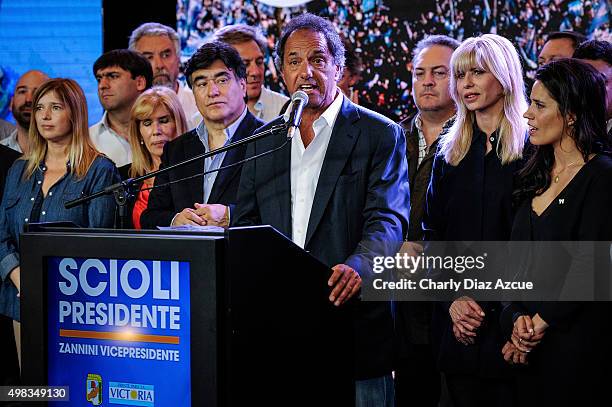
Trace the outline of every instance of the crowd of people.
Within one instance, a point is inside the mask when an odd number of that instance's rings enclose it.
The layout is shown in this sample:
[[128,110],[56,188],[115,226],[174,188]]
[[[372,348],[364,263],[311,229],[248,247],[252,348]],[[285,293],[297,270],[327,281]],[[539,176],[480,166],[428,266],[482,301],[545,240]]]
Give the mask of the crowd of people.
[[[269,224],[329,267],[329,306],[346,312],[329,311],[329,342],[345,346],[328,348],[316,357],[322,368],[317,376],[281,377],[277,381],[292,388],[317,388],[299,395],[313,404],[368,406],[494,406],[591,405],[605,396],[606,367],[612,356],[608,344],[610,303],[481,302],[466,295],[449,302],[403,303],[361,301],[360,289],[372,279],[370,243],[404,242],[403,249],[417,256],[424,241],[612,241],[612,42],[588,39],[573,31],[537,34],[538,54],[531,57],[538,67],[531,90],[526,84],[525,52],[514,36],[499,35],[511,14],[518,2],[474,2],[468,22],[449,0],[409,24],[378,1],[329,3],[321,16],[255,4],[238,9],[233,2],[220,0],[180,4],[187,18],[179,21],[179,30],[154,22],[135,27],[126,48],[102,54],[91,67],[105,113],[99,122],[88,128],[86,99],[78,83],[68,78],[51,78],[36,69],[25,73],[18,79],[10,105],[18,124],[0,143],[3,194],[0,209],[0,339],[7,354],[18,363],[21,277],[19,234],[28,223],[66,220],[82,227],[152,228],[184,225],[228,227]],[[118,211],[110,195],[67,210],[63,202],[98,191],[117,182],[165,168],[271,128],[282,129],[274,135],[164,173],[133,186],[125,211]],[[281,85],[289,95],[301,91],[309,96],[296,129],[284,125],[296,108],[289,98],[268,88]],[[187,57],[183,73],[188,85],[179,81],[181,50],[193,46],[192,32],[212,34]],[[568,269],[558,271],[559,281],[578,266],[584,254],[561,252]],[[574,16],[563,19],[587,32],[594,26]],[[5,364],[0,373],[14,377],[19,368]],[[393,245],[383,244],[381,256],[394,256]],[[325,369],[330,360],[348,369]],[[546,10],[550,22],[558,5]],[[546,267],[546,259],[535,259],[537,266]],[[273,44],[275,58],[265,61]]]
[[[256,0],[234,1],[206,1],[184,0],[179,3],[177,14],[178,28],[184,57],[191,55],[202,42],[223,26],[239,23],[259,26],[268,40],[268,55],[273,55],[274,47],[282,26],[294,15],[307,11],[329,18],[343,35],[348,38],[365,63],[361,82],[356,85],[362,104],[399,121],[415,112],[415,107],[410,93],[411,71],[409,54],[419,40],[433,34],[447,35],[459,40],[485,33],[495,33],[508,38],[516,44],[528,78],[532,78],[537,67],[537,58],[546,33],[556,31],[575,31],[587,34],[592,39],[610,40],[609,10],[607,1],[583,1],[467,0],[445,0],[434,2],[409,3],[378,0],[366,1],[354,0],[315,2],[292,8],[276,9]],[[274,91],[286,91],[270,58],[266,79]]]

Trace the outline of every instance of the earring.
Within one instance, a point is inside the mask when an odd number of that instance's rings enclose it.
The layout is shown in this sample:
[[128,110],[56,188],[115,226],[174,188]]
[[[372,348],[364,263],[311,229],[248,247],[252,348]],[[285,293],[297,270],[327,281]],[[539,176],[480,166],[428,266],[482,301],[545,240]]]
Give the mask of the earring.
[[141,138],[140,143],[142,145],[144,145],[144,142]]

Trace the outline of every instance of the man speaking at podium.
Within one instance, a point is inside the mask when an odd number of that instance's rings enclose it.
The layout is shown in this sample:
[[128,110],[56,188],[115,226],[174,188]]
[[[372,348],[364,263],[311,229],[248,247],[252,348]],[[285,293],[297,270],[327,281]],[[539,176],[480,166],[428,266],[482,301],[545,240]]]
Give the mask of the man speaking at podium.
[[[401,128],[384,117],[354,104],[342,95],[336,85],[343,72],[345,47],[330,21],[306,13],[293,19],[284,27],[276,48],[278,66],[290,94],[301,90],[308,95],[308,104],[304,107],[300,125],[287,147],[247,163],[242,172],[236,209],[232,214],[232,226],[270,224],[332,269],[328,283],[330,290],[329,300],[340,310],[344,307],[349,310],[351,333],[340,333],[340,337],[352,339],[341,343],[334,343],[334,332],[329,339],[329,359],[320,372],[340,370],[346,353],[351,353],[349,363],[354,365],[355,405],[393,406],[393,386],[391,371],[393,326],[390,302],[362,302],[358,299],[362,278],[371,272],[368,248],[377,243],[402,241],[408,225],[409,193],[405,155],[405,139]],[[249,146],[248,157],[280,147],[287,138],[284,134],[265,138]],[[263,130],[283,122],[281,117],[266,125]]]

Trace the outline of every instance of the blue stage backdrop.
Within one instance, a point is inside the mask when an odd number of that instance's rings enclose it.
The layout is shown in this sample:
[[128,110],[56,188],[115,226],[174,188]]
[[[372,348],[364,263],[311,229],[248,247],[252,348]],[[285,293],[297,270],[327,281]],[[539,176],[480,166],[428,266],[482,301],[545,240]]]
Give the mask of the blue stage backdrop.
[[[597,39],[610,39],[610,8],[608,0],[427,0],[222,0],[213,1],[177,0],[177,26],[182,43],[184,59],[188,58],[215,30],[223,26],[240,22],[260,27],[268,39],[270,56],[283,24],[293,15],[308,11],[331,19],[339,30],[349,41],[363,60],[364,68],[361,82],[356,88],[359,94],[359,103],[397,120],[405,117],[414,110],[411,94],[411,53],[416,43],[428,34],[445,34],[460,40],[482,33],[496,33],[509,39],[514,43],[521,54],[528,77],[532,77],[537,64],[537,57],[547,32],[562,30],[575,30]],[[267,59],[266,85],[275,90],[284,90],[271,58]],[[277,8],[277,6],[293,5],[293,7]]]
[[[71,406],[114,405],[187,407],[191,405],[189,263],[172,261],[94,259],[53,257],[48,259],[47,275],[48,299],[48,385],[70,386]],[[57,402],[58,407],[64,404]]]
[[102,52],[102,0],[0,0],[0,78],[0,117],[15,123],[9,111],[10,100],[18,77],[28,70],[37,69],[44,71],[51,77],[65,77],[74,79],[83,87],[88,103],[90,125],[95,124],[102,117],[102,110],[97,97],[96,82],[92,72],[92,65]]

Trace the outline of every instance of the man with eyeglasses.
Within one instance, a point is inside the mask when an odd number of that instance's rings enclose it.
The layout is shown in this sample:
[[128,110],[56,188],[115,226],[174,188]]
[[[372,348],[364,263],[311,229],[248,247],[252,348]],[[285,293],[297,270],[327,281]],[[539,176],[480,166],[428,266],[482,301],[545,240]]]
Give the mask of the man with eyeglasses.
[[[456,106],[449,93],[450,63],[452,53],[460,45],[456,39],[441,35],[434,35],[420,41],[414,51],[412,75],[412,90],[413,98],[418,110],[415,115],[404,120],[399,124],[406,130],[406,144],[410,190],[410,215],[409,226],[404,249],[413,254],[420,250],[415,242],[423,239],[422,220],[425,208],[425,198],[430,178],[439,135],[451,126],[456,112]],[[398,302],[396,323],[400,346],[399,360],[396,365],[396,405],[437,406],[440,395],[440,379],[434,356],[434,344],[430,343],[430,325],[432,309],[432,303]]]
[[[252,135],[263,123],[249,112],[246,106],[246,68],[239,54],[232,46],[218,41],[204,44],[187,62],[185,72],[189,85],[192,89],[198,109],[204,119],[197,127],[166,144],[161,160],[160,169]],[[229,222],[230,208],[235,202],[242,167],[238,166],[216,171],[243,159],[247,148],[243,146],[203,160],[198,160],[190,164],[157,176],[149,198],[148,206],[141,216],[141,225],[145,228],[154,228],[158,226],[205,225],[226,227]],[[202,173],[207,174],[176,182]]]

